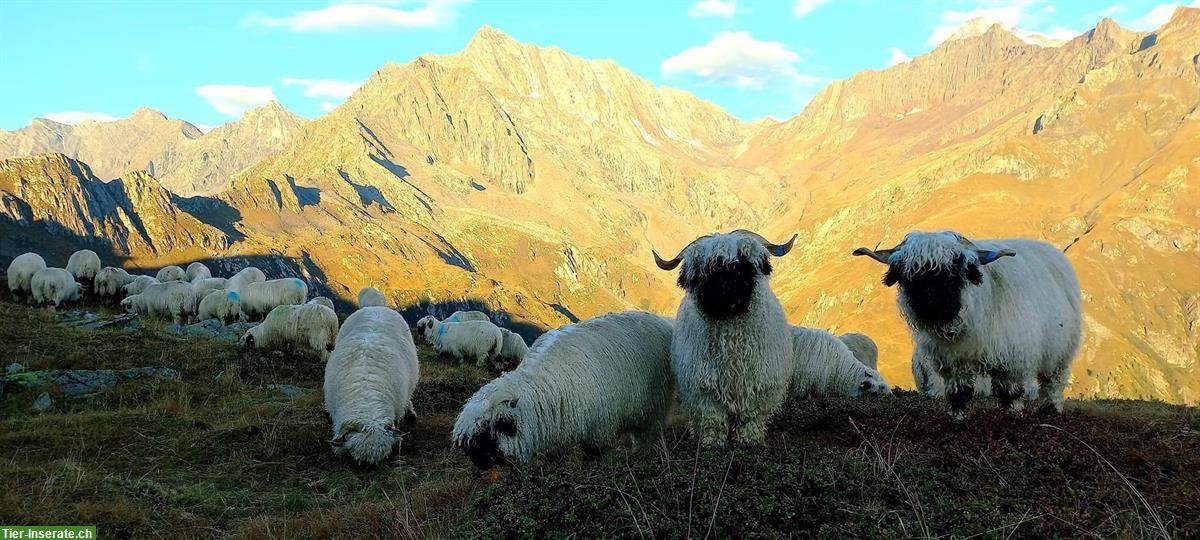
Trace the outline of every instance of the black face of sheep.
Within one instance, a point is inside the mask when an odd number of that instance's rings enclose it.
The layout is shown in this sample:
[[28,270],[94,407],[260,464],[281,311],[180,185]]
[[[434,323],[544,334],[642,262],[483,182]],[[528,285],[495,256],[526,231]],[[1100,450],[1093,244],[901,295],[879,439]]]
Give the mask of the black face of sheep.
[[242,345],[244,349],[250,350],[255,348],[255,339],[253,335],[248,332],[241,338]]
[[464,441],[460,441],[459,446],[477,468],[484,470],[497,466],[510,464],[499,446],[498,435],[513,437],[517,434],[516,422],[510,417],[499,415],[492,425],[482,427],[471,437]]
[[712,318],[724,318],[744,314],[748,309],[759,275],[769,275],[772,269],[769,261],[765,255],[753,261],[741,254],[736,260],[715,260],[708,264],[695,268],[685,263],[677,283],[695,297],[697,305],[702,312]]

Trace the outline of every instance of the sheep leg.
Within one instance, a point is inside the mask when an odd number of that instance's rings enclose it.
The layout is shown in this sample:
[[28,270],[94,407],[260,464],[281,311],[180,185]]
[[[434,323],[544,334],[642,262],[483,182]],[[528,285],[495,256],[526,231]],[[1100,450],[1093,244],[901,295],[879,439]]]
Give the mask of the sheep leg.
[[973,398],[974,390],[974,378],[954,377],[946,379],[946,394],[950,409],[949,414],[955,420],[961,420],[966,417],[969,405]]
[[1024,400],[1026,393],[1025,385],[1006,374],[998,372],[992,372],[991,389],[992,393],[998,400],[1002,409],[1015,412],[1020,411],[1024,408]]
[[1065,387],[1069,380],[1070,372],[1066,369],[1061,369],[1049,374],[1038,373],[1038,378],[1040,398],[1039,412],[1054,412],[1061,413],[1063,410],[1063,395]]
[[766,418],[762,418],[744,419],[736,428],[734,432],[734,438],[736,443],[746,445],[758,445],[760,446],[765,444]]

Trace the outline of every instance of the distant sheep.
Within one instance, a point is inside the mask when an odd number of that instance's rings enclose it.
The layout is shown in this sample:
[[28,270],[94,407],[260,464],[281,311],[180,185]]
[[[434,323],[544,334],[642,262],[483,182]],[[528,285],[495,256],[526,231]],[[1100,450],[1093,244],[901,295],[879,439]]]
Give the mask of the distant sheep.
[[298,305],[305,304],[308,292],[308,288],[303,280],[296,278],[285,278],[268,281],[249,283],[243,286],[239,292],[242,312],[248,320],[255,320],[264,317],[276,307],[284,305]]
[[358,295],[358,304],[360,308],[365,307],[385,307],[389,304],[386,298],[380,291],[372,287],[368,287],[361,289]]
[[386,307],[367,307],[358,310],[349,316],[337,334],[336,345],[326,364],[323,390],[326,410],[332,421],[333,438],[330,442],[336,455],[348,455],[357,463],[378,464],[390,455],[401,435],[399,424],[413,424],[417,417],[411,400],[419,378],[419,368],[416,349],[408,326],[401,314]]
[[66,266],[66,270],[71,273],[76,281],[90,285],[93,281],[96,275],[101,269],[101,263],[99,257],[93,250],[83,249],[75,252],[70,256]]
[[131,280],[124,288],[125,296],[139,294],[145,290],[149,286],[158,282],[156,278],[150,276],[140,275],[135,276],[131,276]]
[[240,301],[238,292],[219,289],[208,291],[201,300],[198,307],[197,320],[203,321],[215,318],[225,324],[230,324],[237,321],[241,318]]
[[456,311],[443,321],[445,322],[456,322],[479,321],[490,321],[489,315],[481,311]]
[[971,241],[955,231],[938,232],[911,232],[896,248],[874,251],[863,247],[853,252],[889,265],[883,281],[886,286],[899,285],[897,302],[926,366],[944,380],[951,414],[956,419],[964,417],[980,375],[990,375],[993,393],[1003,408],[1017,410],[1023,407],[1022,401],[1040,396],[1043,408],[1062,411],[1063,391],[1070,377],[1070,366],[1082,339],[1081,290],[1070,262],[1058,248],[1045,242],[1021,239]]
[[185,271],[185,281],[193,282],[200,279],[212,278],[211,272],[207,266],[199,262],[194,262],[189,264]]
[[298,346],[303,346],[315,351],[324,359],[333,351],[338,330],[338,319],[333,311],[323,306],[311,304],[301,305],[281,305],[273,308],[262,323],[249,329],[240,340],[241,345],[247,348],[284,348]]
[[864,334],[851,332],[842,334],[838,337],[850,350],[858,360],[867,366],[877,370],[878,352],[878,348],[874,341],[868,336]]
[[594,453],[614,443],[623,435],[632,435],[638,444],[650,443],[660,437],[672,403],[672,379],[670,365],[672,321],[644,312],[613,313],[560,328],[540,336],[518,367],[482,387],[468,401],[454,424],[452,442],[465,452],[476,466],[485,469],[503,463],[526,463],[537,454],[550,453],[582,445],[586,452]]
[[125,286],[132,282],[134,278],[121,268],[113,267],[105,267],[96,274],[93,284],[93,293],[98,297],[102,299],[114,299],[125,295]]
[[185,324],[196,314],[197,306],[194,292],[190,283],[183,281],[171,281],[151,284],[144,289],[141,293],[128,296],[120,303],[127,313],[146,314],[162,317],[170,317],[175,324]]
[[81,286],[76,280],[75,276],[65,269],[50,267],[37,271],[31,279],[31,294],[35,305],[53,304],[56,309],[67,303],[79,301],[81,292]]
[[240,294],[245,286],[251,283],[265,282],[266,278],[264,273],[256,267],[251,266],[243,269],[227,280],[226,289],[237,292]]
[[225,278],[213,278],[200,278],[193,280],[189,280],[198,298],[203,298],[210,290],[225,289],[227,281]]
[[831,333],[816,329],[792,326],[791,330],[795,363],[791,379],[790,395],[795,398],[831,396],[854,397],[879,394],[892,395],[891,388],[876,370],[859,361],[843,341]]
[[159,270],[156,275],[157,282],[163,283],[173,281],[186,281],[186,274],[184,270],[178,266],[167,266]]
[[520,364],[528,352],[529,349],[524,339],[520,335],[503,328],[500,328],[503,340],[500,354],[492,361],[497,365],[493,366],[502,370],[511,369]]
[[30,252],[17,256],[10,264],[7,271],[8,288],[16,299],[23,297],[28,301],[32,301],[31,284],[33,276],[39,271],[47,268],[44,259],[38,254]]
[[332,310],[336,311],[333,302],[329,298],[322,296],[316,296],[306,303],[311,304],[321,305],[326,307]]
[[454,322],[438,322],[431,316],[426,316],[416,323],[417,332],[431,344],[438,353],[450,355],[462,361],[473,360],[476,365],[481,367],[498,356],[503,348],[503,336],[499,328],[490,322],[480,321]]

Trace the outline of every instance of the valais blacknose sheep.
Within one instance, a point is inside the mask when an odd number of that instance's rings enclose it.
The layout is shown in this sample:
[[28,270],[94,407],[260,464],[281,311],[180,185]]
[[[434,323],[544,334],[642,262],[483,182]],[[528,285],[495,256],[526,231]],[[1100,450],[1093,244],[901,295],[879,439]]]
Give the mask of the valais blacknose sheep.
[[142,292],[149,286],[158,282],[156,278],[144,275],[139,275],[135,276],[131,276],[131,281],[124,286],[124,291],[126,295],[140,294]]
[[416,349],[408,326],[400,314],[386,307],[366,307],[356,311],[348,317],[338,333],[335,347],[325,367],[324,387],[325,407],[332,422],[333,438],[330,442],[336,455],[348,454],[355,462],[377,464],[389,455],[400,436],[399,424],[416,422],[416,413],[412,404],[412,396],[418,382],[419,370]]
[[682,263],[678,283],[686,292],[675,319],[671,361],[681,403],[702,445],[724,445],[730,438],[739,443],[763,443],[767,420],[778,410],[786,398],[793,367],[792,338],[781,305],[770,287],[771,256],[781,257],[791,250],[795,236],[784,245],[772,244],[754,232],[740,230],[725,234],[714,234],[696,239],[673,259],[666,261],[654,253],[657,264],[663,270],[673,270]]
[[366,287],[360,291],[357,297],[358,301],[359,307],[386,307],[388,304],[386,297],[379,291],[372,287]]
[[830,396],[857,397],[867,395],[892,395],[891,388],[876,370],[859,361],[843,341],[829,332],[816,329],[792,326],[791,332],[795,357],[795,365],[791,380],[790,394],[794,397],[823,397]]
[[489,315],[481,311],[456,311],[443,321],[445,322],[456,322],[479,321],[490,321]]
[[251,283],[257,283],[266,281],[265,275],[262,271],[255,267],[250,266],[243,269],[227,280],[226,285],[226,289],[237,292],[240,294],[245,286]]
[[499,328],[490,322],[482,321],[450,322],[439,322],[432,316],[426,316],[419,320],[416,326],[417,332],[424,337],[438,353],[447,354],[462,361],[473,360],[477,366],[483,366],[500,355],[503,348],[503,335]]
[[329,298],[322,296],[317,296],[306,302],[309,304],[313,304],[325,306],[331,310],[335,310],[335,307],[333,303]]
[[161,283],[173,281],[186,281],[186,274],[184,270],[178,266],[172,266],[174,265],[161,268],[156,275],[156,279]]
[[241,317],[239,293],[221,289],[209,290],[201,300],[198,307],[197,320],[217,319],[224,324],[229,324],[239,320]]
[[671,320],[641,312],[623,312],[606,315],[550,331],[536,340],[520,366],[482,387],[468,401],[454,424],[451,441],[465,452],[477,467],[486,468],[505,463],[525,463],[536,455],[583,445],[586,451],[593,451],[616,442],[619,436],[630,433],[639,442],[650,442],[660,436],[670,408],[672,389],[669,357],[672,331]]
[[528,352],[528,347],[523,337],[504,328],[500,328],[503,341],[501,351],[498,357],[493,360],[495,368],[504,370],[511,369],[520,363]]
[[124,269],[115,267],[105,267],[96,274],[93,283],[93,294],[102,299],[110,299],[119,297],[124,295],[125,286],[129,284],[134,278],[127,273]]
[[121,305],[127,313],[146,314],[164,317],[171,317],[175,324],[183,324],[187,322],[197,313],[197,303],[193,289],[190,283],[178,280],[161,283],[153,283],[148,286],[140,293],[131,295],[122,300]]
[[854,354],[855,358],[867,366],[877,370],[878,354],[878,349],[876,344],[869,336],[859,333],[850,332],[838,336],[838,339],[844,343],[850,350]]
[[333,351],[338,330],[338,319],[333,310],[317,304],[305,304],[301,305],[280,305],[271,310],[263,322],[247,330],[240,340],[242,346],[248,348],[287,348],[297,346],[303,346],[315,351],[324,359]]
[[1061,412],[1064,387],[1069,380],[1071,363],[1081,343],[1082,320],[1081,293],[1072,265],[1058,248],[1040,241],[1013,239],[972,241],[955,232],[910,232],[896,248],[874,251],[862,247],[854,252],[888,265],[883,281],[887,286],[898,285],[897,303],[917,346],[922,352],[926,366],[944,380],[952,417],[964,418],[978,375],[991,375],[993,394],[1005,408],[1021,409],[1023,399],[1041,396],[1043,406]]
[[81,286],[76,280],[75,276],[65,269],[50,267],[37,271],[31,279],[31,294],[35,305],[53,304],[57,308],[68,302],[79,301],[81,292]]
[[10,264],[6,273],[9,289],[15,298],[25,297],[28,301],[32,301],[31,290],[32,277],[39,271],[46,268],[46,264],[43,258],[35,253],[30,252],[17,256]]
[[191,282],[201,279],[211,278],[212,276],[210,269],[205,265],[199,262],[193,262],[186,267],[184,280]]
[[82,283],[90,285],[94,279],[96,274],[101,270],[101,263],[99,257],[93,250],[83,249],[75,252],[70,256],[65,269],[73,275],[74,279]]
[[239,292],[242,312],[248,320],[255,320],[265,316],[275,308],[284,305],[298,305],[305,304],[309,288],[303,280],[296,278],[283,278],[268,281],[249,283],[243,286]]

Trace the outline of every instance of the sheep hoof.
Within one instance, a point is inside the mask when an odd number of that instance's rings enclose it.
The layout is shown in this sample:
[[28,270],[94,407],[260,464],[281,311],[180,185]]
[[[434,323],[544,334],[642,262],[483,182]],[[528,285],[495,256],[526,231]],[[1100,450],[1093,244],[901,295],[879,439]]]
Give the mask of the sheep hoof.
[[949,413],[951,419],[957,422],[966,419],[967,415],[967,411],[964,409],[952,409]]

